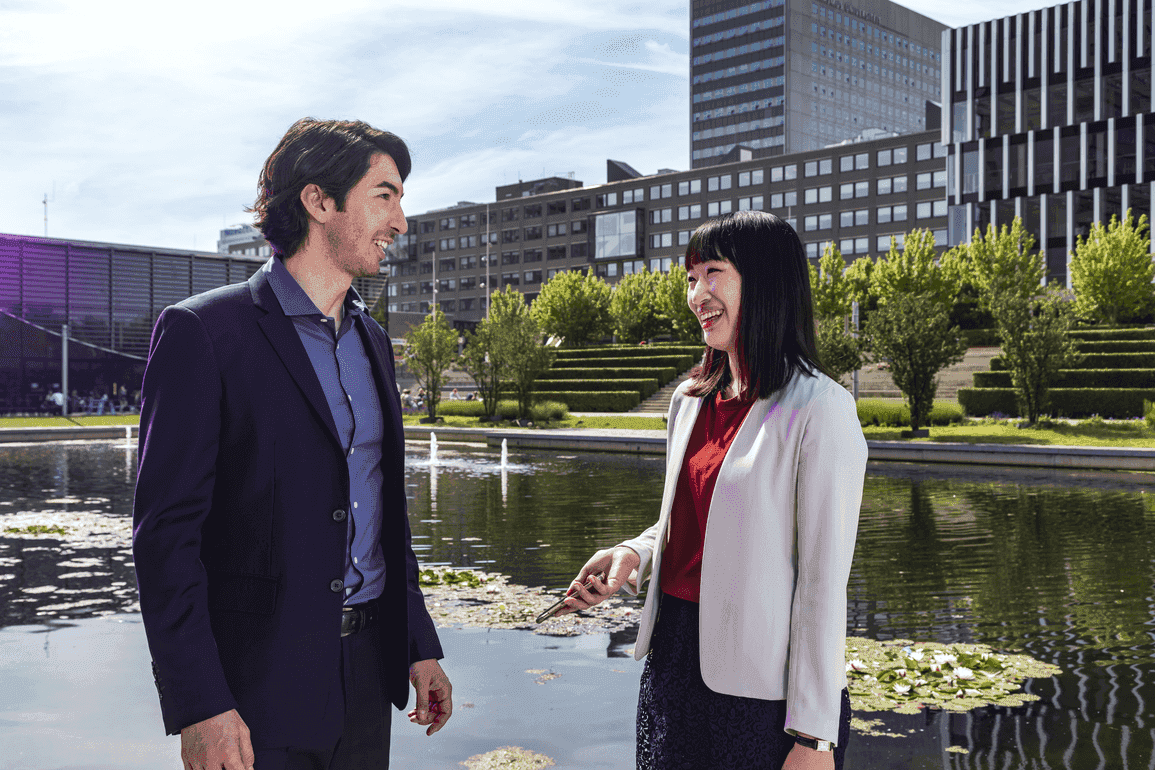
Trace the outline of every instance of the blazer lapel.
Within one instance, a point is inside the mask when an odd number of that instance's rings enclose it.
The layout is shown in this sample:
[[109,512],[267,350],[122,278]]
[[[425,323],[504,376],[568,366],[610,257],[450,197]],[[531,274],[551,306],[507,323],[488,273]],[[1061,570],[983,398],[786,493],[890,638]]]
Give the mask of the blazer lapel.
[[334,444],[340,448],[340,442],[333,417],[319,380],[292,321],[283,311],[264,270],[259,270],[247,281],[255,304],[267,313],[258,320],[258,325],[306,398],[316,415],[327,427]]

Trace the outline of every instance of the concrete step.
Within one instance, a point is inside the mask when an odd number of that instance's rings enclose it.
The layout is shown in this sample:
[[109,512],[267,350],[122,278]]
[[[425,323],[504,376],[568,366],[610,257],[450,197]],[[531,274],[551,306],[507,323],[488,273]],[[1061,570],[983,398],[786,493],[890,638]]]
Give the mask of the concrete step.
[[632,409],[629,413],[642,414],[667,414],[672,397],[678,386],[689,377],[689,369],[658,390],[655,394]]

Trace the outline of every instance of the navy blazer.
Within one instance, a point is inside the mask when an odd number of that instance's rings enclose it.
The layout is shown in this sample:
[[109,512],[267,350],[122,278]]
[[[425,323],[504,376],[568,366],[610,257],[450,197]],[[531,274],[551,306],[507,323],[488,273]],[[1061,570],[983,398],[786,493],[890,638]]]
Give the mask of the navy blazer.
[[[156,322],[143,384],[133,543],[142,614],[167,733],[174,734],[187,726],[236,707],[249,728],[256,746],[325,746],[336,742],[344,719],[340,635],[349,504],[349,470],[323,390],[291,319],[282,310],[263,269],[246,282],[203,293],[165,309]],[[383,647],[382,686],[398,709],[408,702],[408,666],[415,661],[444,656],[418,584],[417,561],[411,545],[404,484],[404,437],[390,341],[379,325],[369,319],[365,343],[384,411],[382,537],[387,579],[381,601]]]

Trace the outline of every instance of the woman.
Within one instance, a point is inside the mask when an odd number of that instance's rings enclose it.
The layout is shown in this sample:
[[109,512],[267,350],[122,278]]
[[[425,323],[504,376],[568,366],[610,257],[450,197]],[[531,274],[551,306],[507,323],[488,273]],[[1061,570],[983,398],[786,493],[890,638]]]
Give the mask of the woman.
[[[867,452],[851,394],[824,373],[817,356],[807,261],[794,230],[774,215],[750,211],[723,216],[699,226],[687,248],[688,303],[700,321],[707,347],[702,363],[676,392],[669,410],[666,480],[659,522],[636,538],[595,554],[580,571],[566,600],[569,611],[591,607],[623,588],[636,595],[650,568],[653,576],[639,627],[635,658],[647,655],[637,714],[638,769],[696,768],[841,768],[849,731],[849,700],[845,688],[846,588],[854,546]],[[605,570],[605,583],[592,576]]]

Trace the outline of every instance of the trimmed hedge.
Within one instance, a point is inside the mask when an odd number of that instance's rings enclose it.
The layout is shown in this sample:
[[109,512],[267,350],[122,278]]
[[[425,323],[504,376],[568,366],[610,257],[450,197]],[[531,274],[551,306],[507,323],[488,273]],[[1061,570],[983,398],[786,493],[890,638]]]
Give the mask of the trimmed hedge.
[[975,347],[997,347],[1001,344],[995,329],[963,329],[962,333],[968,348]]
[[[1084,355],[1082,361],[1074,368],[1083,369],[1155,369],[1155,353],[1089,353]],[[998,371],[1007,371],[1003,357],[993,357],[990,362],[991,370]]]
[[[1051,414],[1068,417],[1088,417],[1096,414],[1104,418],[1129,419],[1143,416],[1143,399],[1155,400],[1155,388],[1086,389],[1056,388],[1049,391]],[[961,388],[958,392],[958,399],[968,416],[986,416],[997,412],[1006,415],[1018,415],[1019,411],[1013,389],[1005,388]]]
[[546,380],[538,379],[534,384],[535,392],[548,392],[565,391],[569,392],[588,391],[622,391],[630,389],[636,390],[640,393],[642,398],[647,398],[658,390],[659,384],[657,378],[645,378],[643,379],[600,379],[596,380],[586,379]]
[[1129,340],[1155,340],[1155,328],[1120,328],[1110,329],[1095,328],[1091,329],[1072,330],[1069,335],[1073,340],[1088,341]]
[[[1155,369],[1068,369],[1059,371],[1057,378],[1052,384],[1052,388],[1155,388]],[[977,388],[1012,388],[1013,384],[1010,371],[1002,371],[975,372],[973,385]]]
[[570,391],[548,392],[535,392],[534,397],[564,402],[570,411],[615,412],[626,412],[640,404],[641,399],[639,391],[626,391],[582,392]]
[[1119,340],[1089,341],[1075,340],[1080,353],[1122,353],[1145,352],[1155,352],[1155,339],[1150,340]]
[[695,359],[687,354],[682,356],[610,357],[579,359],[556,359],[552,367],[561,369],[578,368],[615,368],[638,367],[656,368],[673,367],[679,371],[685,371],[694,365]]
[[[858,418],[862,426],[882,426],[895,427],[908,426],[910,422],[910,412],[908,404],[876,399],[859,399],[856,406]],[[928,425],[946,425],[961,421],[964,415],[962,410],[958,405],[936,401],[931,409]]]
[[556,354],[556,360],[560,361],[564,360],[596,358],[609,356],[616,357],[650,357],[656,355],[690,355],[700,360],[704,349],[702,345],[688,345],[664,344],[651,346],[625,345],[600,346],[595,348],[567,349],[557,349]]
[[[480,417],[485,416],[484,403],[480,400],[460,401],[442,400],[438,406],[438,416],[463,416]],[[537,422],[545,421],[549,419],[559,420],[568,417],[564,403],[554,400],[539,400],[531,406],[530,418]],[[506,419],[512,419],[517,416],[518,406],[516,400],[499,400],[496,409],[496,414]]]
[[656,368],[640,367],[618,368],[594,368],[584,369],[568,368],[552,369],[544,373],[538,378],[538,382],[549,380],[572,379],[609,379],[620,378],[627,379],[656,377],[660,385],[664,385],[674,379],[677,375],[677,370],[673,367],[662,367]]

